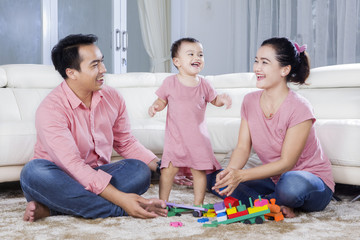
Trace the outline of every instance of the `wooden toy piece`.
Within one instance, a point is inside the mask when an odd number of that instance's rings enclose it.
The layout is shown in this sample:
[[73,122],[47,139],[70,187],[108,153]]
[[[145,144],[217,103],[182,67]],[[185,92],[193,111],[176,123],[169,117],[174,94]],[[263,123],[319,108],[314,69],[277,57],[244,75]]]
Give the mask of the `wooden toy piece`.
[[239,205],[239,200],[233,197],[229,196],[225,198],[224,201],[225,207],[228,208],[235,207]]
[[182,227],[183,225],[183,223],[181,222],[170,222],[170,226],[175,227]]
[[257,198],[254,202],[254,206],[256,207],[260,207],[266,205],[270,204],[268,203],[270,202],[266,199],[261,199],[261,197],[260,195],[258,200]]
[[[251,199],[250,197],[249,200],[251,207],[250,207],[247,209],[249,213],[250,214],[257,213],[255,212],[260,212],[264,211],[269,210],[268,205],[264,205],[259,207],[253,206]],[[260,197],[259,195],[259,199],[261,199]]]
[[245,204],[242,204],[240,200],[239,202],[239,206],[236,207],[238,212],[239,212],[243,211],[247,209]]
[[203,212],[207,212],[208,210],[208,209],[200,207],[178,204],[166,202],[166,203],[168,210],[168,217],[175,216],[181,216],[182,211],[183,212],[187,212],[191,211],[192,212],[194,217],[201,217]]
[[[226,215],[226,212],[222,212],[217,214],[217,220],[211,222],[213,223],[209,224],[205,224],[202,226],[207,227],[217,227],[217,225],[222,224],[228,224],[236,222],[242,222],[246,224],[254,224],[252,223],[260,224],[264,222],[265,218],[264,219],[264,214],[270,213],[270,211],[267,205],[259,207],[254,207],[251,198],[249,198],[249,200],[251,207],[250,207],[246,210],[235,213],[234,214]],[[232,204],[228,204],[228,205],[231,209]],[[226,217],[229,219],[225,220],[225,218]],[[251,209],[252,213],[249,213]],[[242,205],[241,202],[240,205]]]
[[268,204],[268,206],[270,211],[271,212],[264,215],[265,219],[270,220],[280,221],[284,219],[284,217],[281,211],[281,207],[275,204],[276,200],[277,199],[270,199],[270,202],[272,203]]
[[229,215],[228,216],[229,219],[240,217],[248,214],[248,211],[245,209],[246,210],[242,211]]
[[213,205],[214,207],[215,212],[222,211],[226,208],[224,202],[225,201],[220,201],[222,202],[218,202]]

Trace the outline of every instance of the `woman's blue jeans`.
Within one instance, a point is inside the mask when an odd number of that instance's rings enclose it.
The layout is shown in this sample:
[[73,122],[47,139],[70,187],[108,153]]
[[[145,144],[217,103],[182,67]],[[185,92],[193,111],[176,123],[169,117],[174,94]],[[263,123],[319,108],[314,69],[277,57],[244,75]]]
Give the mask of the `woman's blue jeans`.
[[[42,159],[34,159],[27,163],[21,172],[20,181],[21,186],[27,201],[36,201],[48,207],[51,215],[65,214],[68,215],[80,216],[84,218],[101,218],[128,215],[123,209],[98,195],[87,190],[80,184],[52,162]],[[146,192],[150,185],[151,172],[147,165],[141,161],[132,159],[127,159],[101,166],[94,169],[100,169],[112,175],[110,183],[120,191],[128,193],[135,193],[140,195]]]
[[[267,199],[276,198],[276,205],[282,205],[302,211],[306,212],[319,211],[323,210],[328,205],[332,198],[333,192],[321,179],[313,174],[306,171],[290,171],[281,175],[281,176],[277,184],[274,184],[270,178],[259,180],[254,180],[240,183],[231,196],[239,200],[248,207],[250,206],[249,199],[251,196],[252,202],[260,196]],[[221,170],[207,175],[207,186],[209,191],[222,198],[227,196],[221,196],[211,189],[216,182],[216,176]]]

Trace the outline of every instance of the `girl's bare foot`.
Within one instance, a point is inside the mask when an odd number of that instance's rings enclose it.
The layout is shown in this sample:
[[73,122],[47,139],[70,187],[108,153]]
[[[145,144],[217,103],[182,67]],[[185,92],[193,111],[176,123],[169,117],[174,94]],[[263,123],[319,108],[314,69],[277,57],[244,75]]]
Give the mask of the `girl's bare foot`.
[[29,202],[28,202],[23,218],[24,221],[34,222],[35,221],[42,218],[50,216],[50,210],[45,206],[37,202],[33,201]]
[[292,208],[287,207],[285,206],[281,206],[280,209],[283,214],[285,218],[294,218],[296,216]]

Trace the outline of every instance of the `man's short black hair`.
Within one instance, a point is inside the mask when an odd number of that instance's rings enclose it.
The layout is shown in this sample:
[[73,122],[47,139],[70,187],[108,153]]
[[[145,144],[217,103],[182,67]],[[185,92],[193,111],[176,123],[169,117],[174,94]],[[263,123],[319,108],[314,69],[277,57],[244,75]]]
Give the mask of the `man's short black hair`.
[[53,64],[55,68],[61,75],[65,79],[67,78],[66,71],[67,68],[72,68],[80,71],[80,65],[81,61],[78,50],[80,45],[89,45],[93,44],[98,40],[97,36],[90,34],[86,35],[80,34],[72,34],[60,40],[53,48],[51,54]]

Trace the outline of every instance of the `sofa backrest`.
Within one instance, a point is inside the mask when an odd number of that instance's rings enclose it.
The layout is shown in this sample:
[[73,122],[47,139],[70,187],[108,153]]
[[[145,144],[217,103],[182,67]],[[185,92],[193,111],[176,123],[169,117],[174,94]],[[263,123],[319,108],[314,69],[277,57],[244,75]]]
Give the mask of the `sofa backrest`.
[[[320,119],[360,119],[360,110],[359,106],[360,98],[360,64],[345,64],[312,69],[307,85],[299,86],[290,84],[290,87],[308,99],[313,105],[316,117]],[[55,87],[63,81],[60,75],[54,70],[53,66],[28,64],[0,65],[0,117],[0,121],[23,120],[33,120],[36,109],[43,98]],[[156,98],[155,92],[161,84],[161,82],[172,73],[127,73],[123,74],[106,74],[105,78],[106,84],[115,88],[122,94],[128,107],[130,118],[148,118],[147,110]],[[234,73],[212,76],[205,76],[216,89],[218,93],[227,92],[233,99],[233,107],[229,110],[215,107],[209,104],[207,111],[207,117],[220,117],[239,118],[243,97],[249,92],[256,90],[256,79],[254,73]],[[156,115],[155,118],[166,118],[166,109]]]

